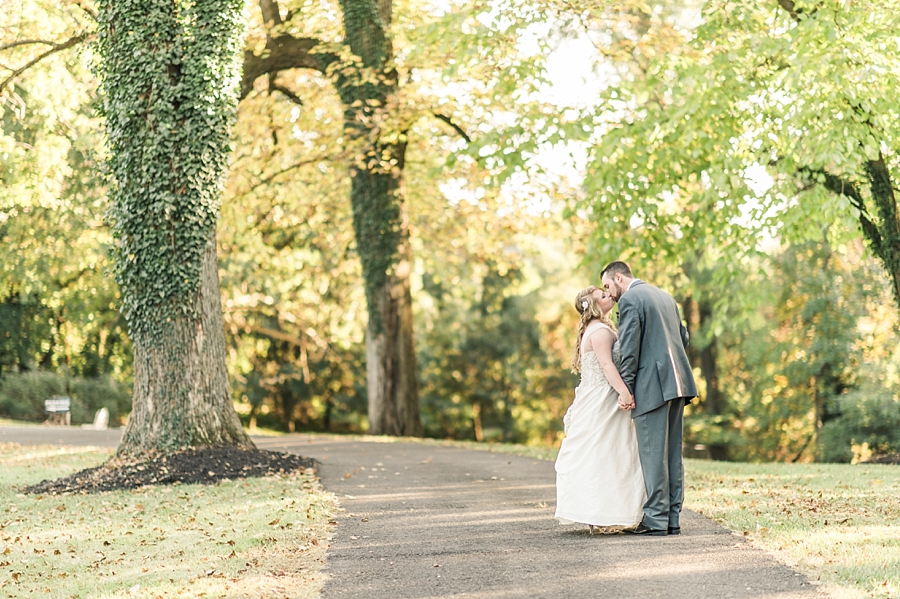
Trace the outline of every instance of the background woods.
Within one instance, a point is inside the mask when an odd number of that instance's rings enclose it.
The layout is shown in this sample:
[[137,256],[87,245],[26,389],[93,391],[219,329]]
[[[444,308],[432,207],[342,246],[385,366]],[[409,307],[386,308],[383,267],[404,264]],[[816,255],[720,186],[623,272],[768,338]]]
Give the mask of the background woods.
[[[668,2],[319,2],[261,0],[241,16],[249,24],[239,56],[243,74],[216,234],[225,337],[223,349],[233,403],[246,424],[289,430],[355,431],[555,444],[577,379],[566,370],[576,325],[570,299],[614,256],[631,260],[638,275],[674,292],[692,331],[691,356],[702,390],[686,421],[689,440],[719,458],[759,460],[856,460],[900,450],[897,267],[900,242],[896,217],[898,50],[892,37],[900,23],[888,3]],[[110,277],[121,233],[108,198],[115,200],[98,108],[125,105],[95,79],[104,72],[97,7],[87,2],[0,0],[0,415],[40,421],[44,397],[67,391],[79,407],[74,419],[88,421],[102,404],[121,422],[129,411],[141,341],[125,325],[129,288]]]

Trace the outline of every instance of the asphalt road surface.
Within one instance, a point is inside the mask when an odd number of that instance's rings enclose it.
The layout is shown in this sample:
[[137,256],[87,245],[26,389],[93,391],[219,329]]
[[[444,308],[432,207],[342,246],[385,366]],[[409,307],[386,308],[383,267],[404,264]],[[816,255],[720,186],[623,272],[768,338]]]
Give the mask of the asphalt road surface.
[[[253,438],[259,448],[296,453],[319,460],[322,484],[337,496],[345,511],[339,514],[328,557],[325,599],[463,598],[467,599],[562,598],[793,599],[823,599],[827,597],[805,578],[736,535],[693,511],[683,513],[681,536],[637,537],[622,535],[589,535],[585,526],[560,527],[553,518],[555,503],[555,477],[553,463],[505,454],[437,446],[414,442],[383,442],[293,435]],[[97,431],[58,427],[0,427],[0,443],[116,446],[119,430]]]

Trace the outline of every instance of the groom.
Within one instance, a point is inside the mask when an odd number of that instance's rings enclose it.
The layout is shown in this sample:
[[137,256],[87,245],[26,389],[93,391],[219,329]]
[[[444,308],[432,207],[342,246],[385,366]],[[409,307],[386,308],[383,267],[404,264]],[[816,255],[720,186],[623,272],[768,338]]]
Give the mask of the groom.
[[688,333],[681,321],[677,305],[669,294],[634,277],[628,265],[619,260],[609,264],[601,273],[602,283],[619,306],[619,344],[622,360],[620,371],[623,380],[634,395],[634,409],[632,413],[647,496],[643,509],[643,520],[636,528],[624,531],[631,534],[659,536],[680,534],[680,515],[683,499],[682,431],[684,406],[698,394],[685,350],[688,343]]

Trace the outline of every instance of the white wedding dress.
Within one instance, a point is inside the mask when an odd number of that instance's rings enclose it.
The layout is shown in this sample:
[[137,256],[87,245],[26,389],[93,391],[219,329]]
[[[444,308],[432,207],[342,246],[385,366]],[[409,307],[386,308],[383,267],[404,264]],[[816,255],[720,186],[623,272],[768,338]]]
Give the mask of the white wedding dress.
[[[557,483],[557,504],[555,517],[562,524],[580,523],[598,526],[615,526],[630,527],[638,524],[643,517],[642,509],[646,496],[635,433],[630,412],[618,408],[618,394],[608,382],[589,343],[589,337],[603,327],[612,330],[604,324],[595,321],[589,324],[582,341],[581,380],[575,391],[575,398],[564,418],[565,436],[556,461]],[[613,361],[617,366],[621,363],[617,340],[613,347]]]

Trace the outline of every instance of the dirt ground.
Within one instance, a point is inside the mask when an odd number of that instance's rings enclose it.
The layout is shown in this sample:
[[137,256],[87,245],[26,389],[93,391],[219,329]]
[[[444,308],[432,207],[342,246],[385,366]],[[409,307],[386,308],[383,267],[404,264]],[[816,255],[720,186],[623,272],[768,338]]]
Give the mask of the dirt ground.
[[118,464],[115,459],[98,467],[87,469],[57,480],[46,480],[24,489],[24,493],[39,494],[58,494],[89,493],[136,488],[146,485],[187,484],[194,483],[212,484],[219,481],[281,473],[315,467],[315,460],[297,455],[263,450],[244,450],[231,447],[205,447],[154,458],[140,463]]

